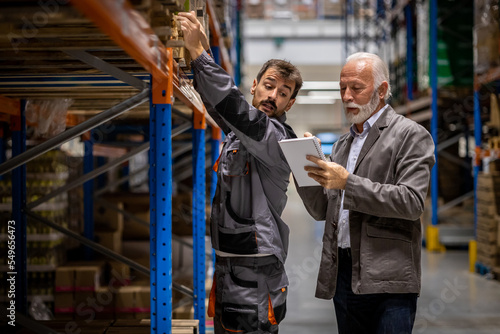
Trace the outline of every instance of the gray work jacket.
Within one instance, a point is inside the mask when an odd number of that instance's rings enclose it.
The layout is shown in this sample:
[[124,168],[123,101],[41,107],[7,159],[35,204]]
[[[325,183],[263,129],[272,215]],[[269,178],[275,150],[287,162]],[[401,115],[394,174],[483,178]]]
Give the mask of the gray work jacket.
[[286,191],[289,183],[290,169],[280,149],[278,140],[296,137],[293,131],[285,122],[286,118],[284,113],[279,119],[271,118],[248,103],[229,75],[204,53],[193,62],[194,86],[199,93],[209,113],[226,134],[223,148],[218,161],[217,174],[218,178],[216,192],[212,205],[211,222],[211,236],[213,248],[224,252],[243,255],[262,254],[273,254],[284,264],[287,255],[289,235],[289,228],[280,217],[287,201]]
[[[428,189],[431,169],[435,162],[433,141],[427,130],[413,121],[395,113],[389,106],[372,127],[362,148],[353,173],[348,176],[344,198],[344,209],[349,210],[349,225],[352,259],[352,289],[355,294],[386,293],[419,293],[421,285],[421,226],[420,217],[424,209],[424,203]],[[319,187],[296,187],[309,213],[317,220],[326,220],[323,241],[323,248],[316,292],[317,298],[330,299],[335,295],[338,261],[337,251],[338,222],[341,199],[341,190],[326,190]],[[345,134],[334,144],[330,160],[346,167],[353,136]]]

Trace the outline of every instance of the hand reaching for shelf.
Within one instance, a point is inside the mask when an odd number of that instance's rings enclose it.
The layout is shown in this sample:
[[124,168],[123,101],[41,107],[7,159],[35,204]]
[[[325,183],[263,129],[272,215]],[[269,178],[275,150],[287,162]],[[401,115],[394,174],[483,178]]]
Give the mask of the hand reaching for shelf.
[[189,51],[193,60],[199,57],[203,52],[209,48],[209,42],[204,30],[197,18],[194,11],[189,12],[180,12],[176,19],[180,22],[184,37],[185,48]]

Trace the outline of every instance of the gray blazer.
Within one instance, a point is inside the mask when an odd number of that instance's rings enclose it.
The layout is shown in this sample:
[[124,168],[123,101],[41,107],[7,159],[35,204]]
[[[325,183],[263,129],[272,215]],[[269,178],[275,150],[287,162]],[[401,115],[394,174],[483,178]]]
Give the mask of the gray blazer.
[[[424,209],[424,204],[429,184],[430,172],[435,162],[433,141],[428,131],[413,121],[398,114],[389,106],[372,127],[361,151],[353,173],[348,176],[344,198],[344,208],[350,211],[349,219],[352,260],[352,291],[357,294],[382,293],[419,293],[421,285],[421,228],[420,217]],[[338,220],[341,201],[341,190],[326,190],[320,186],[297,188],[307,210],[316,220],[326,220],[320,269],[317,282],[316,297],[330,300],[335,294],[338,262],[337,249]],[[344,135],[334,144],[330,160],[345,167],[353,138],[349,133]]]

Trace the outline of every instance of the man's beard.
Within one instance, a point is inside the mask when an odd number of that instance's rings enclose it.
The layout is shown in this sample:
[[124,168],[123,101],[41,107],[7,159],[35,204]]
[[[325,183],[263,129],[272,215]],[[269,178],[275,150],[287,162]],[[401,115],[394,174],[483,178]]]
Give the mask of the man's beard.
[[[344,104],[344,110],[347,121],[352,124],[359,124],[363,123],[370,118],[372,114],[375,110],[380,102],[379,99],[377,89],[374,93],[371,98],[371,99],[367,104],[363,105],[359,105],[352,102]],[[356,115],[352,113],[348,112],[348,108],[358,108],[359,112]]]

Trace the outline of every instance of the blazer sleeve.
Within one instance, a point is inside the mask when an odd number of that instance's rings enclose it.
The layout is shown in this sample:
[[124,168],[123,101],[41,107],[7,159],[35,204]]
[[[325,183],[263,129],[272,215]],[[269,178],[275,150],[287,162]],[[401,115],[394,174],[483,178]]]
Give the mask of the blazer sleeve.
[[429,133],[422,127],[415,123],[406,130],[401,132],[398,136],[401,143],[397,153],[395,179],[392,184],[384,184],[373,182],[367,178],[352,174],[348,175],[344,197],[344,208],[350,210],[380,217],[416,220],[420,217],[424,210],[424,203],[429,185],[430,172],[435,162],[434,153],[434,143]]

